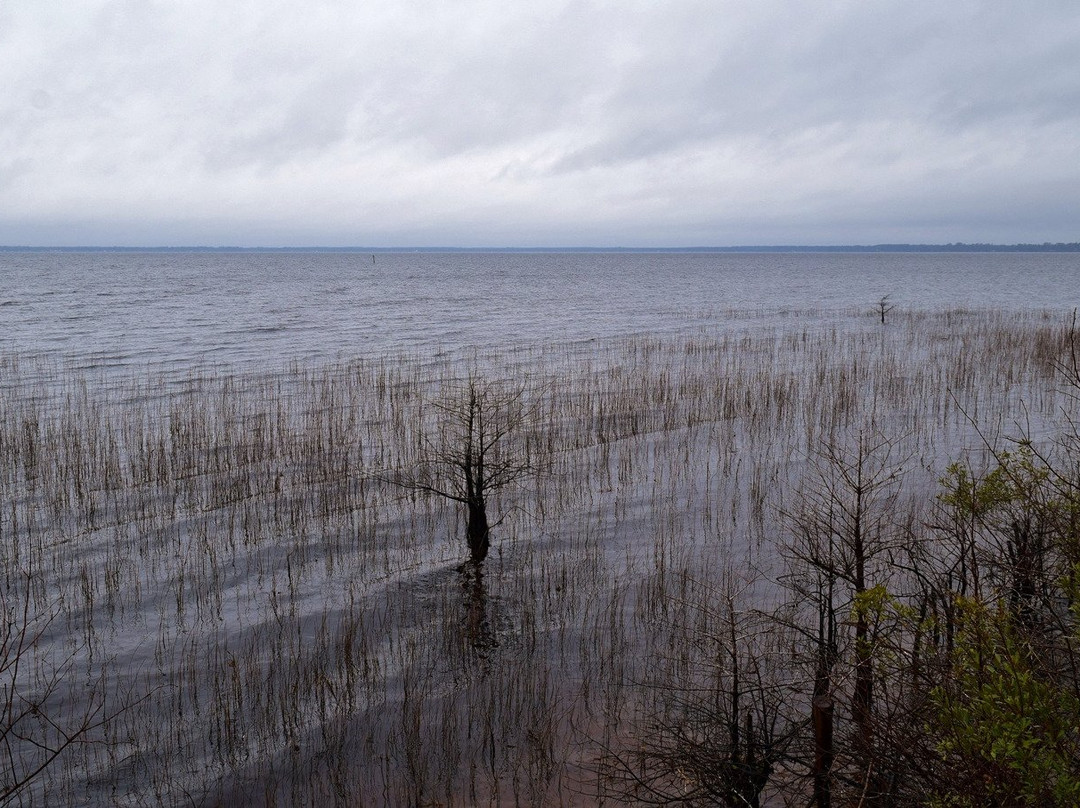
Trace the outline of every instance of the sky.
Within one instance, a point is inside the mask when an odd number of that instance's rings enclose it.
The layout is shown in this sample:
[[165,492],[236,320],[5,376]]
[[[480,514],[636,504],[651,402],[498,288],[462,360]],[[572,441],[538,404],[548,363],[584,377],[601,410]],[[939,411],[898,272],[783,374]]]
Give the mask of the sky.
[[1080,3],[1043,0],[1023,4],[1001,0],[787,0],[577,0],[305,0],[0,0],[0,245],[500,247],[758,245],[1080,241]]

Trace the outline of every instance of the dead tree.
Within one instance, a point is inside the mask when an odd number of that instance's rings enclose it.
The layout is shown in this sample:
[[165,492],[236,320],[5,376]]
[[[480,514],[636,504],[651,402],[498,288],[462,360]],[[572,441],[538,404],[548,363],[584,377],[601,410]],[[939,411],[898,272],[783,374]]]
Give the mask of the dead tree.
[[410,490],[445,498],[462,504],[465,508],[466,534],[471,562],[478,564],[483,562],[488,552],[492,522],[489,515],[489,502],[492,494],[515,484],[536,471],[524,430],[534,420],[535,406],[527,403],[524,387],[489,382],[471,374],[463,383],[454,385],[432,404],[436,413],[434,428],[419,439],[419,456],[411,469],[390,475],[390,482]]
[[888,302],[890,295],[885,295],[880,298],[877,304],[877,310],[880,317],[880,321],[883,326],[886,322],[886,315],[896,307]]

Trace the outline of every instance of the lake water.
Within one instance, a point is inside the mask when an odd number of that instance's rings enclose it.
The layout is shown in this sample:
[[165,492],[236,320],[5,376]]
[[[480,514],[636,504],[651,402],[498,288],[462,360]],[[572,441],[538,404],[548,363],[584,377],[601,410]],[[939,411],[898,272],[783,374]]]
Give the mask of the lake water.
[[884,294],[900,308],[998,307],[1070,309],[1080,304],[1080,254],[969,253],[745,254],[531,253],[403,253],[387,254],[289,253],[0,253],[0,349],[68,357],[78,364],[116,366],[211,364],[246,366],[301,359],[447,351],[669,331],[726,322],[736,312],[770,315],[795,310],[870,310]]
[[[1010,332],[983,318],[926,318],[921,328],[878,328],[871,312],[886,293],[900,309],[1002,308],[1070,310],[1080,304],[1080,254],[380,254],[356,254],[0,253],[0,478],[3,581],[28,556],[58,614],[20,677],[52,676],[69,654],[101,674],[107,692],[144,694],[101,734],[47,770],[25,801],[37,805],[266,804],[331,804],[328,771],[341,772],[341,792],[370,804],[509,803],[464,797],[479,783],[548,787],[549,803],[579,788],[601,727],[609,696],[633,692],[664,647],[669,597],[692,576],[719,581],[748,560],[746,586],[778,565],[785,517],[825,428],[884,424],[908,459],[903,492],[935,494],[946,463],[983,440],[971,434],[967,411],[1006,431],[1020,414],[1027,428],[1061,409],[1028,344],[1013,357],[1000,349],[1015,334],[1035,340],[1032,317]],[[147,365],[183,376],[188,367],[272,368],[288,360],[404,354],[419,356],[592,340],[558,356],[603,356],[605,338],[642,333],[809,325],[821,341],[746,340],[747,350],[688,352],[690,340],[628,340],[625,347],[665,342],[654,355],[635,349],[606,355],[635,364],[567,374],[565,391],[543,376],[537,388],[562,396],[556,418],[536,424],[553,473],[536,474],[505,494],[485,579],[463,577],[462,515],[451,501],[403,495],[384,469],[408,469],[433,411],[423,395],[377,393],[378,366],[318,378],[282,373],[280,386],[208,376],[188,397],[157,401],[155,384],[123,384]],[[29,355],[45,355],[119,379],[116,395],[85,397],[51,361],[41,365],[66,396],[39,398]],[[81,674],[62,680],[44,714],[78,715],[95,691]],[[756,596],[769,603],[778,595],[764,576]],[[633,694],[610,714],[630,716]]]

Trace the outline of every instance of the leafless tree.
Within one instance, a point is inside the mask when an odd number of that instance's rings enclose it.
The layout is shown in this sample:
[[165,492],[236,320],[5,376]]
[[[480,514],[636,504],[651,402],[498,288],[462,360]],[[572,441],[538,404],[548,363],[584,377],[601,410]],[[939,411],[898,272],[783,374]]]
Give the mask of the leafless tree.
[[782,773],[789,759],[789,749],[804,730],[805,719],[796,712],[790,687],[793,676],[787,647],[791,638],[786,628],[758,611],[741,605],[730,578],[725,577],[718,592],[705,582],[693,581],[682,587],[685,600],[676,605],[665,648],[649,661],[650,672],[638,689],[641,699],[636,710],[634,740],[621,749],[609,748],[600,765],[609,787],[620,797],[636,805],[759,807],[771,780]]
[[889,302],[890,295],[885,295],[880,298],[877,304],[877,310],[880,317],[880,321],[883,326],[886,322],[886,315],[896,307]]
[[34,608],[33,575],[25,571],[4,577],[0,584],[0,806],[13,803],[72,747],[90,742],[94,733],[116,715],[108,709],[101,679],[91,683],[89,694],[80,688],[81,697],[75,709],[65,710],[65,696],[75,669],[75,655],[68,655],[53,665],[38,655],[38,647],[57,616],[57,610]]
[[436,413],[434,429],[421,435],[419,455],[413,467],[389,475],[390,482],[411,490],[445,498],[462,504],[465,509],[467,539],[471,561],[478,564],[487,557],[492,523],[489,513],[489,502],[492,494],[513,485],[537,471],[526,430],[535,418],[536,406],[526,401],[526,387],[487,381],[471,373],[463,383],[450,385],[447,391],[433,403]]
[[812,766],[815,804],[821,808],[830,806],[836,756],[835,707],[841,682],[849,680],[841,671],[851,671],[852,691],[844,696],[850,700],[852,733],[848,747],[854,770],[861,771],[862,791],[869,793],[874,779],[874,652],[877,642],[872,590],[889,582],[903,461],[896,460],[896,443],[884,437],[859,432],[852,445],[832,442],[824,447],[817,461],[816,478],[800,495],[799,507],[789,515],[792,534],[786,548],[790,569],[783,582],[792,591],[802,616],[792,620],[813,648],[814,690],[811,706],[816,745]]

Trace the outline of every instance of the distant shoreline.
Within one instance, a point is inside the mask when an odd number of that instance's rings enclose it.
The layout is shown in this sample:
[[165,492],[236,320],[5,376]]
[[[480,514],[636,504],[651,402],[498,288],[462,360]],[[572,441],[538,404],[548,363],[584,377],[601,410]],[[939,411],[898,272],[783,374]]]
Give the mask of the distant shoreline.
[[789,245],[661,247],[367,247],[360,246],[342,247],[317,246],[313,247],[167,246],[0,246],[0,253],[281,253],[397,254],[406,253],[633,253],[649,254],[726,253],[961,253],[1028,253],[1041,252],[1064,253],[1080,252],[1080,242],[1070,243],[1014,244],[957,243],[937,244],[822,245]]

